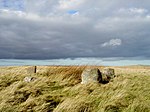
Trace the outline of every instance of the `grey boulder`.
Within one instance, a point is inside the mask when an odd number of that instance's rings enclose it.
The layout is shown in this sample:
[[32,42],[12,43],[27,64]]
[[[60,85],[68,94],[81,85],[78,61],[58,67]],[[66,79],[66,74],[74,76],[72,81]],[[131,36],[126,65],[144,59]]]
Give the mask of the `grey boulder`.
[[109,81],[115,77],[115,73],[114,69],[110,68],[105,68],[102,73],[103,82],[104,80],[107,81],[105,80]]
[[81,84],[85,84],[92,83],[94,82],[95,84],[95,82],[98,83],[102,81],[102,76],[100,70],[97,68],[88,68],[86,69],[82,72],[81,77],[82,81]]

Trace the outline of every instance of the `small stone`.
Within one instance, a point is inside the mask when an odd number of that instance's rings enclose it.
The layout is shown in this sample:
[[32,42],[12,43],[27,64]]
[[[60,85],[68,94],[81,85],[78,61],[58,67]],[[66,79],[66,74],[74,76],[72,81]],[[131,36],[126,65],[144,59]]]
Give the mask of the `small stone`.
[[102,78],[100,70],[97,68],[88,68],[84,70],[81,76],[82,80],[81,84],[86,84],[95,82],[98,83],[102,81]]
[[24,78],[24,82],[30,82],[35,80],[37,78],[34,77],[28,76]]

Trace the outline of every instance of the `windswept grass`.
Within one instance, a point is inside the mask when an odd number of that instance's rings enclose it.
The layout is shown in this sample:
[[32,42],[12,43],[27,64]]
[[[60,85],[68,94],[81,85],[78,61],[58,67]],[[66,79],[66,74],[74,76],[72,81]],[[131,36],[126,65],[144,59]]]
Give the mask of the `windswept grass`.
[[[26,70],[28,66],[22,67],[1,67],[0,70],[0,112],[60,112],[150,112],[150,72],[148,68],[138,67],[139,68],[133,67],[114,67],[116,73],[116,77],[110,82],[106,84],[90,84],[84,85],[80,84],[81,80],[81,74],[83,70],[84,70],[86,66],[37,66],[37,74],[27,74]],[[32,76],[36,78],[36,80],[29,82],[24,82],[23,79],[27,76]],[[101,70],[105,67],[99,67]]]

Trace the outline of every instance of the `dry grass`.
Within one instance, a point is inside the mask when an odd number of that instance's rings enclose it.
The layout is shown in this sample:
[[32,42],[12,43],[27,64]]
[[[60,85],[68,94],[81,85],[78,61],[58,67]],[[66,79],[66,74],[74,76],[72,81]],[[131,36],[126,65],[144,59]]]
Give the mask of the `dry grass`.
[[[150,71],[148,67],[135,67],[137,66],[131,67],[113,67],[116,73],[116,77],[112,81],[107,84],[92,84],[84,85],[80,84],[81,80],[81,74],[83,70],[84,70],[86,66],[37,66],[37,74],[27,74],[26,70],[29,66],[24,66],[22,67],[1,67],[0,70],[0,112],[50,112],[54,111],[55,112],[150,112]],[[36,78],[36,80],[29,83],[23,81],[25,76],[32,76]],[[105,67],[99,67],[101,70]]]

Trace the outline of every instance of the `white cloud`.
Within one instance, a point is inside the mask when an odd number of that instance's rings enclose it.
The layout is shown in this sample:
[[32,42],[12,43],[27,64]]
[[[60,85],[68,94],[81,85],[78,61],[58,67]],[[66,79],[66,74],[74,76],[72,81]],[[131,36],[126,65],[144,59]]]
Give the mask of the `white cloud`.
[[146,10],[148,9],[140,8],[131,8],[128,10],[132,13],[136,13],[143,14],[149,11]]
[[40,20],[43,18],[38,15],[33,13],[27,13],[22,11],[18,11],[7,9],[0,9],[0,16],[3,17],[12,18],[16,17],[14,18],[19,18],[31,20],[38,21],[36,20]]
[[147,13],[149,11],[147,9],[143,8],[121,8],[121,10],[120,8],[118,12],[122,14],[141,14],[139,15]]
[[26,15],[26,13],[22,11],[18,11],[7,9],[0,9],[0,13],[1,15],[10,16],[15,16],[22,17]]
[[120,39],[111,39],[111,40],[100,45],[103,47],[116,46],[120,46],[122,44],[122,40]]
[[82,4],[84,1],[85,0],[59,0],[59,7],[62,9],[70,9],[75,8]]

